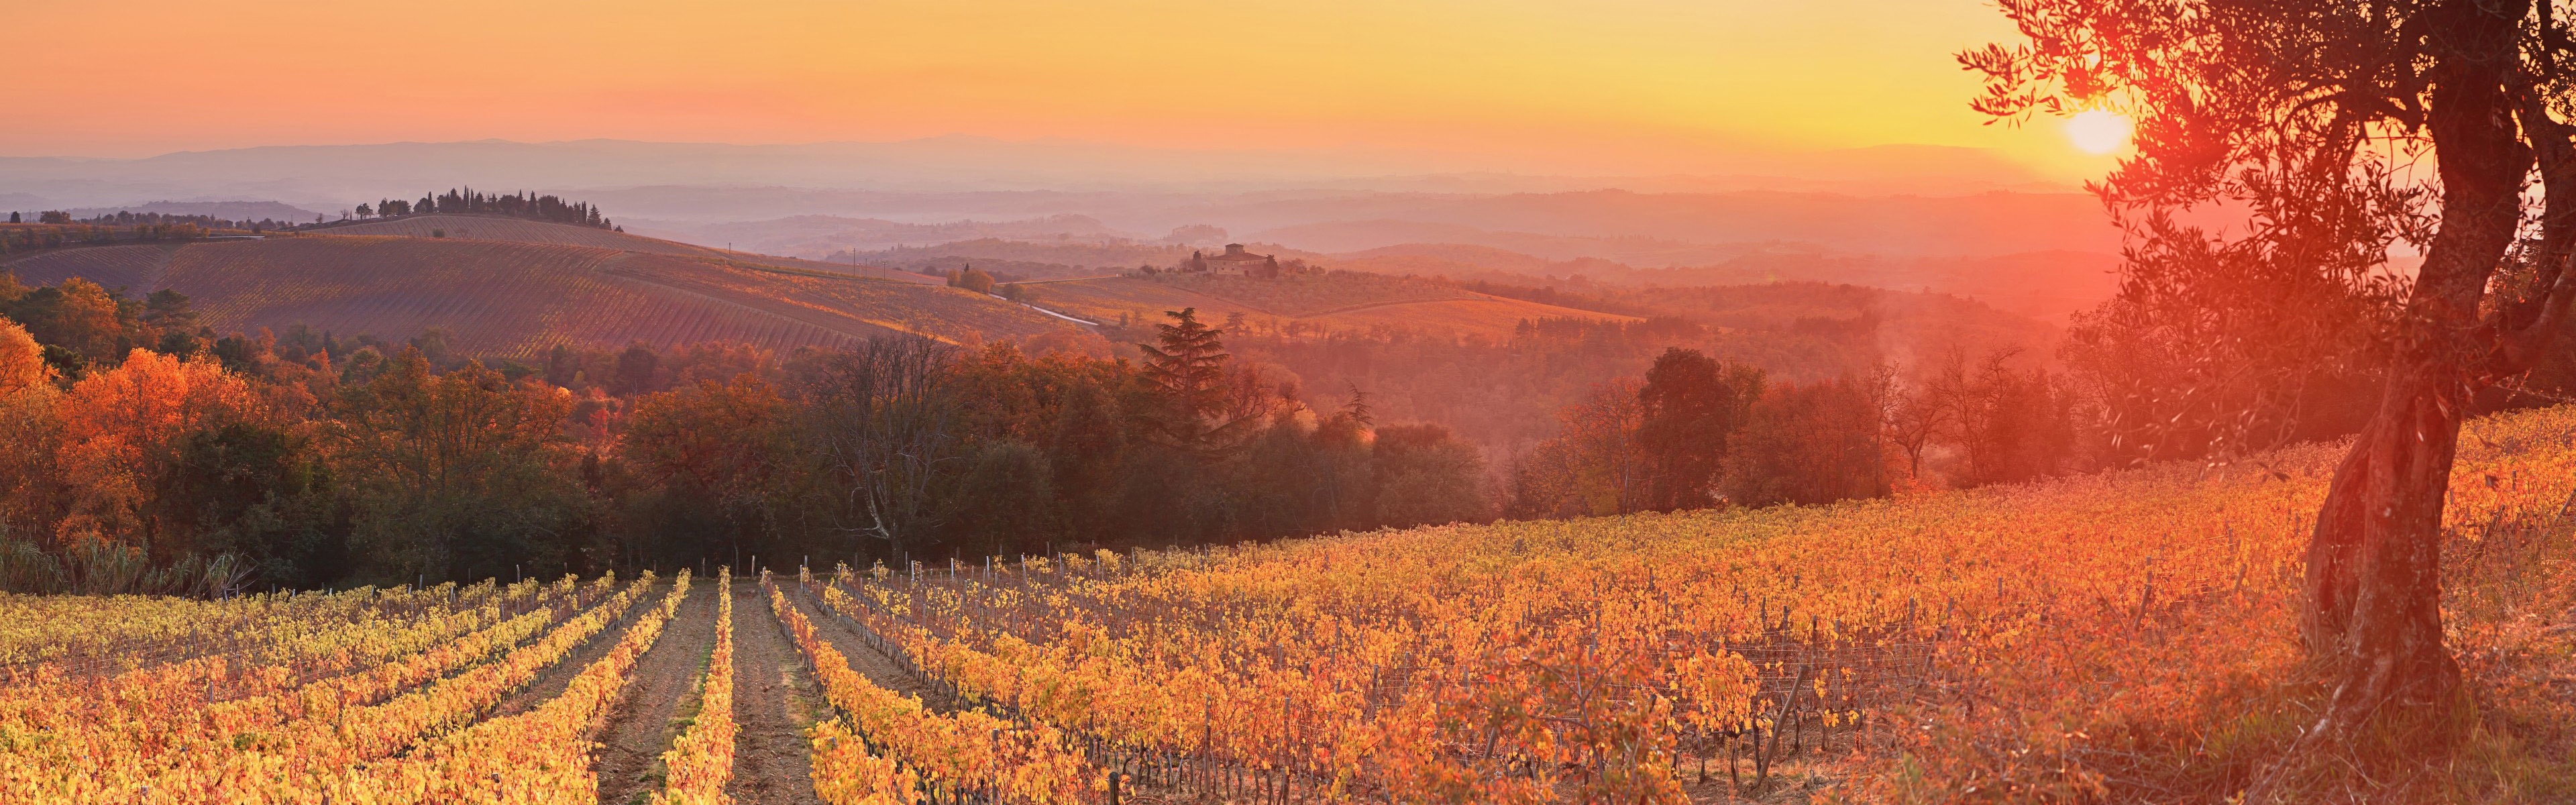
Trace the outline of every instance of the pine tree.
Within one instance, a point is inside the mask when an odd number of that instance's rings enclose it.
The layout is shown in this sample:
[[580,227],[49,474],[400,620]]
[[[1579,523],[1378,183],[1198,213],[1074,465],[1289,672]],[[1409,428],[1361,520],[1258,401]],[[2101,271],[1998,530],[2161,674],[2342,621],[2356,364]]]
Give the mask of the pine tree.
[[1346,381],[1350,394],[1350,400],[1342,407],[1342,413],[1352,421],[1363,427],[1374,427],[1375,423],[1373,411],[1367,392],[1357,386],[1355,382]]
[[1231,427],[1215,425],[1214,420],[1225,412],[1228,392],[1227,378],[1230,356],[1224,350],[1221,331],[1197,321],[1194,307],[1166,313],[1175,323],[1157,325],[1159,345],[1136,344],[1145,356],[1142,376],[1163,408],[1149,422],[1149,428],[1177,446],[1202,451],[1218,447],[1218,431]]

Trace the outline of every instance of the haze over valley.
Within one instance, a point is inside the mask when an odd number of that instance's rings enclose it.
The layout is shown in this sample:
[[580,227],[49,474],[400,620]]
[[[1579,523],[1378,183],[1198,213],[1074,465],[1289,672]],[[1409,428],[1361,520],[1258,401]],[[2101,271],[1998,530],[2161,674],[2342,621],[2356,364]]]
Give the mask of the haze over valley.
[[11,6],[0,218],[0,805],[1878,805],[2468,805],[2576,802],[2576,224],[2576,0],[2342,2],[2011,0],[1192,1],[818,0],[200,4],[126,0]]

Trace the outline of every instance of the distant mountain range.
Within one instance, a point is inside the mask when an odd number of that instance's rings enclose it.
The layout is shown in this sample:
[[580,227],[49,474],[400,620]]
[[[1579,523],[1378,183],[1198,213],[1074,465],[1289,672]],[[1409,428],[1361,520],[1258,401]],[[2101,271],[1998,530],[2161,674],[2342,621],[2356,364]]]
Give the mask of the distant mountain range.
[[[1153,148],[1067,140],[1010,141],[979,137],[947,136],[894,142],[746,145],[595,140],[536,143],[501,141],[264,147],[175,153],[140,159],[0,157],[0,183],[31,206],[100,207],[160,200],[272,199],[325,211],[425,187],[475,186],[493,190],[534,189],[549,192],[645,187],[782,188],[811,191],[860,190],[914,194],[1019,191],[1220,194],[1291,190],[1490,194],[1620,188],[1651,192],[1721,192],[1759,189],[1868,195],[1979,192],[1989,190],[2070,191],[1986,150],[1935,146],[1894,146],[1767,155],[1733,160],[1720,174],[1636,176],[1527,175],[1504,163],[1437,152],[1360,149],[1238,150]],[[749,217],[860,212],[809,197],[764,211],[737,210]],[[627,216],[668,217],[668,212],[635,206],[618,210]]]
[[733,244],[758,252],[823,258],[836,252],[869,251],[988,238],[1047,241],[1102,241],[1126,238],[1125,234],[1111,229],[1086,215],[1058,214],[1041,218],[991,222],[970,219],[931,224],[905,223],[881,219],[815,215],[802,215],[770,220],[701,224],[629,218],[628,228],[635,233],[701,244]]
[[[550,143],[478,142],[276,147],[181,153],[134,160],[0,158],[0,208],[77,210],[86,215],[123,209],[241,217],[337,217],[359,203],[434,187],[541,191],[592,203],[637,232],[704,246],[836,262],[882,258],[908,265],[956,255],[892,251],[963,243],[1038,277],[1158,260],[1185,226],[1189,248],[1243,241],[1302,255],[1348,256],[1409,247],[1494,250],[1441,256],[1369,254],[1380,266],[1472,276],[1479,272],[1637,284],[1700,284],[1788,278],[1964,292],[2016,311],[2052,318],[2107,296],[2120,239],[2091,195],[2045,182],[1994,154],[1972,149],[1901,146],[1771,156],[1724,176],[1582,177],[1517,175],[1435,154],[1345,151],[1176,150],[1077,142],[943,137],[900,142],[746,146],[594,140]],[[1594,271],[1509,268],[1531,264],[1603,263]]]
[[76,219],[85,219],[118,212],[157,213],[166,215],[203,216],[226,220],[249,221],[271,220],[289,223],[307,223],[322,213],[273,201],[199,201],[187,202],[157,201],[142,204],[102,207],[77,207],[67,210]]

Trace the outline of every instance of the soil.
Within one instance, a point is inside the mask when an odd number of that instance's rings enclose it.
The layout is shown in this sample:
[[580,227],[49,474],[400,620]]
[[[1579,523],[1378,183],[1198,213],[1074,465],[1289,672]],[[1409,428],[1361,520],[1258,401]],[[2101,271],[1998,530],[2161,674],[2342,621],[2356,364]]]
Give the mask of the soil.
[[678,718],[684,704],[703,694],[701,680],[714,643],[716,611],[715,584],[693,582],[691,590],[652,647],[637,662],[628,685],[598,738],[602,745],[594,755],[593,766],[599,786],[598,802],[612,805],[640,801],[661,787],[664,773],[661,757],[683,727]]
[[826,706],[784,624],[771,612],[767,596],[757,582],[745,576],[734,584],[736,689],[735,714],[739,727],[734,774],[727,793],[741,805],[820,805],[811,780],[810,748],[805,733]]
[[926,686],[903,670],[893,659],[873,648],[853,622],[824,606],[821,601],[800,586],[791,586],[789,598],[815,625],[819,635],[844,655],[852,669],[879,686],[898,694],[919,697],[927,707],[939,712],[952,712],[958,705],[948,697]]
[[603,656],[621,640],[626,629],[668,594],[669,582],[661,582],[644,592],[620,617],[592,635],[558,662],[542,671],[527,685],[502,700],[486,717],[493,718],[517,715],[533,709],[561,694],[573,678],[594,661]]

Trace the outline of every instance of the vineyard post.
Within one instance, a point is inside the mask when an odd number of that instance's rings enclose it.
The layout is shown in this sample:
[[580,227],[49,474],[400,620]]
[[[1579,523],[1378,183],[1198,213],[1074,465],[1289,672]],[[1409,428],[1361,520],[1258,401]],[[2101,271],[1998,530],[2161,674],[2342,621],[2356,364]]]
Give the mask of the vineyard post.
[[1735,735],[1728,735],[1724,742],[1727,748],[1728,756],[1728,763],[1727,767],[1730,794],[1741,793],[1740,780],[1738,774],[1739,738],[1743,737],[1744,730],[1738,729]]
[[1793,715],[1798,692],[1808,683],[1813,671],[1812,665],[1803,665],[1795,680],[1786,692],[1778,715],[1771,721],[1769,747],[1757,747],[1755,762],[1757,767],[1757,789],[1767,784],[1767,775],[1771,761],[1777,756],[1780,730],[1780,723]]

